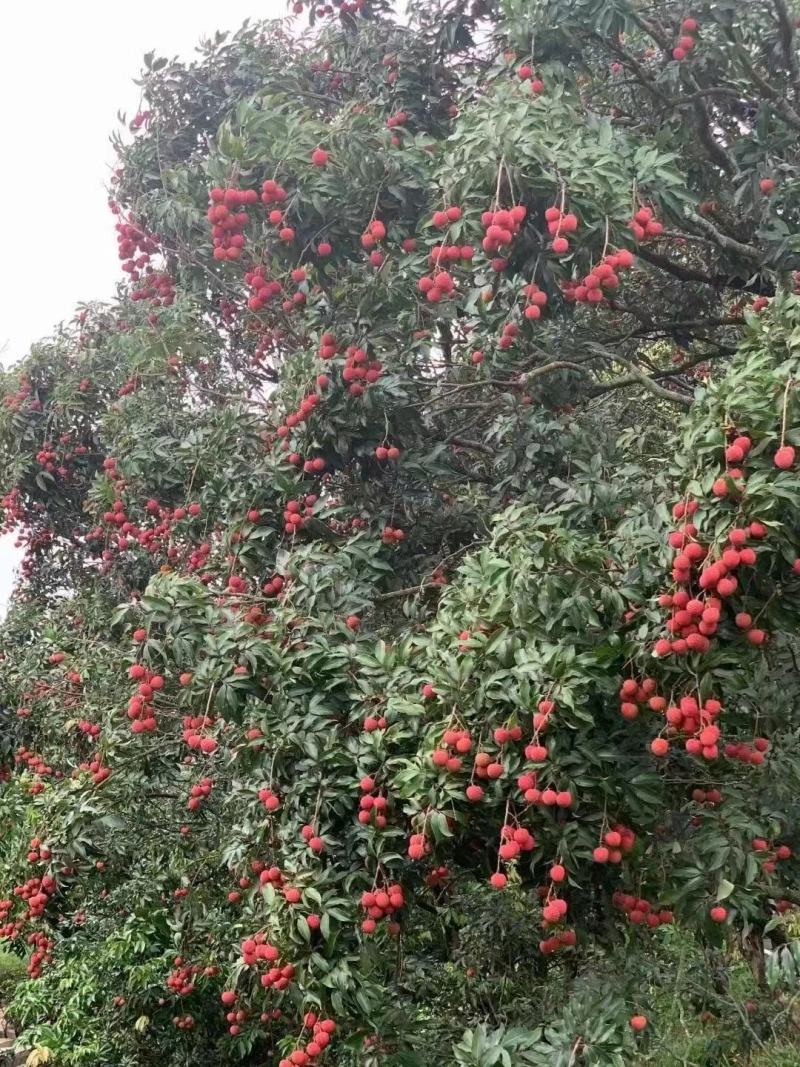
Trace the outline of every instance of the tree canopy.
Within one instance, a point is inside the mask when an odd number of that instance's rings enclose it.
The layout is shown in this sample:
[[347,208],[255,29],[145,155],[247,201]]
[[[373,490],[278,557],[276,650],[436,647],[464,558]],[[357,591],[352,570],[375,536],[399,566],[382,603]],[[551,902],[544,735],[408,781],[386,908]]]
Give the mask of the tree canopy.
[[[193,63],[146,56],[140,111],[123,125],[110,192],[122,277],[113,304],[89,303],[0,377],[0,486],[6,526],[27,548],[15,597],[1,631],[0,933],[29,968],[9,1007],[37,1061],[69,1065],[228,1064],[508,1067],[667,1063],[657,1004],[671,982],[713,1026],[715,1064],[784,1027],[791,934],[798,879],[800,531],[800,79],[797,6],[790,0],[473,0],[411,0],[399,14],[377,0],[294,6],[295,22],[253,23],[204,43]],[[739,1012],[724,970],[731,958],[746,961],[756,993]]]

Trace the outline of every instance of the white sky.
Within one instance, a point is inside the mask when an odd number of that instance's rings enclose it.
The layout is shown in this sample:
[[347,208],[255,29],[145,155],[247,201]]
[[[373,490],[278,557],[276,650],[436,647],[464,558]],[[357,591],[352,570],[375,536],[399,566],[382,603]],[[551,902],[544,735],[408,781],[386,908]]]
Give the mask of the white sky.
[[[132,81],[138,76],[144,52],[190,57],[197,42],[219,30],[235,30],[245,19],[272,18],[286,14],[286,0],[181,0],[139,0],[127,6],[105,0],[40,0],[38,4],[14,3],[4,5],[2,20],[3,49],[0,55],[0,126],[4,156],[0,170],[0,202],[3,206],[0,228],[0,354],[5,366],[21,358],[32,341],[49,333],[56,323],[71,316],[78,301],[111,298],[119,274],[112,214],[108,211],[105,187],[114,158],[108,140],[120,109],[132,117],[138,109],[139,91]],[[12,538],[0,538],[0,615],[6,602],[17,557]]]

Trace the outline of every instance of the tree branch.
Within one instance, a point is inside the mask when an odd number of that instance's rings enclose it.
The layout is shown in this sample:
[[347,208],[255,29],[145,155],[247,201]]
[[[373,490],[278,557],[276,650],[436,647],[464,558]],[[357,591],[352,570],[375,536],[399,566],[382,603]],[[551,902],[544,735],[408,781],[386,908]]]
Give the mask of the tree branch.
[[[739,168],[735,161],[723,147],[714,135],[712,123],[704,102],[702,98],[696,96],[692,102],[692,106],[700,139],[712,161],[728,174],[734,176],[739,175]],[[695,90],[699,90],[699,86],[694,79],[689,79]]]
[[[447,400],[465,390],[480,389],[489,386],[496,386],[506,389],[514,389],[518,390],[528,381],[561,369],[570,369],[582,374],[586,374],[586,369],[576,362],[557,360],[533,369],[514,379],[477,379],[471,382],[453,384],[447,392],[429,398],[416,406],[423,407],[443,400]],[[495,403],[497,399],[490,401],[480,401],[477,406],[483,407],[491,403]],[[466,403],[459,405],[459,409],[475,406],[475,404]]]
[[539,377],[543,376],[560,369],[571,369],[585,376],[588,371],[580,364],[575,362],[563,360],[557,360],[549,363],[526,372],[524,379],[526,383]]
[[671,44],[663,28],[657,22],[655,25],[634,11],[630,11],[630,16],[637,25],[646,33],[651,36],[663,51],[667,52],[671,49]]
[[800,130],[800,116],[782,95],[769,84],[755,69],[745,49],[735,39],[732,34],[728,34],[730,38],[736,46],[736,53],[748,75],[754,83],[761,91],[765,97],[773,103],[776,112],[793,128]]
[[693,403],[692,398],[681,394],[677,394],[660,386],[632,362],[616,354],[610,353],[600,345],[590,344],[590,348],[597,351],[598,356],[608,362],[615,362],[625,367],[629,372],[630,378],[626,381],[621,379],[607,388],[600,386],[591,391],[589,395],[596,395],[602,392],[607,392],[611,388],[620,388],[624,384],[639,384],[657,398],[679,405],[688,409]]
[[796,97],[800,97],[800,71],[795,44],[795,22],[788,10],[785,0],[773,0],[777,15],[779,26],[781,43],[788,68],[790,72]]
[[694,268],[681,265],[668,258],[643,247],[637,247],[636,254],[641,258],[683,281],[691,281],[714,286],[714,278]]
[[412,586],[403,588],[386,593],[379,594],[373,598],[376,603],[382,603],[414,594],[419,594],[434,589],[442,589],[441,584],[436,582],[428,582]]
[[453,435],[446,438],[447,442],[466,449],[480,452],[493,456],[496,452],[481,442]]
[[710,236],[720,248],[755,262],[760,262],[761,254],[758,249],[753,246],[741,243],[718,230],[709,220],[694,212],[690,212],[688,217],[701,229]]

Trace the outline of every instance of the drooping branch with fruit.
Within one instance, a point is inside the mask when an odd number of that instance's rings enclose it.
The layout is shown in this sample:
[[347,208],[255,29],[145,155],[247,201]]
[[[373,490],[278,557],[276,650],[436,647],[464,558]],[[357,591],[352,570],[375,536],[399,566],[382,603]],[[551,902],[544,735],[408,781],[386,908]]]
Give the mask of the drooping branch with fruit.
[[[27,956],[30,978],[13,999],[27,1041],[67,1064],[186,1063],[488,1065],[462,1030],[492,1024],[512,1064],[659,1062],[654,987],[662,949],[682,937],[709,960],[724,948],[746,957],[767,1018],[765,937],[776,945],[797,894],[797,622],[800,615],[800,398],[798,81],[793,7],[754,1],[741,25],[725,5],[545,0],[410,3],[407,26],[382,2],[314,8],[309,35],[257,23],[207,44],[193,65],[147,58],[141,110],[120,140],[110,199],[124,280],[113,305],[90,305],[1,377],[0,474],[5,525],[27,549],[14,602],[0,631],[4,840],[0,847],[0,933]],[[729,992],[706,981],[697,1010],[721,1015]],[[428,1009],[454,975],[455,1023]],[[531,1007],[546,987],[559,989],[558,1024]],[[482,973],[473,961],[476,941],[497,953]],[[580,1005],[592,967],[599,998]]]

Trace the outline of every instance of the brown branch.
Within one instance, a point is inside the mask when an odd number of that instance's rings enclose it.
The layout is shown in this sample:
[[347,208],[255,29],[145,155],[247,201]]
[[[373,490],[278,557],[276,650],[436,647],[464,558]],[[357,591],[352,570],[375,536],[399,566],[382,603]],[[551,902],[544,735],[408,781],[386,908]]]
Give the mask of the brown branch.
[[400,598],[414,594],[419,594],[434,589],[442,589],[441,584],[436,582],[427,582],[378,595],[373,598],[376,603],[381,603]]
[[645,70],[631,54],[621,47],[597,34],[591,34],[594,38],[602,43],[611,53],[615,55],[633,71],[638,82],[659,101],[666,106],[669,104],[669,99],[653,82]]
[[694,268],[683,266],[666,257],[642,247],[637,247],[637,255],[651,264],[683,281],[714,285],[714,278]]
[[788,10],[785,0],[773,0],[779,24],[781,44],[787,65],[790,72],[796,97],[800,97],[800,67],[797,56],[795,40],[795,22]]
[[796,129],[800,130],[800,115],[777,90],[772,87],[767,80],[757,72],[745,50],[729,32],[729,37],[736,46],[736,53],[742,65],[751,79],[767,99],[773,103],[775,110],[784,120],[789,125]]
[[[717,352],[703,354],[678,366],[664,370],[655,371],[650,377],[656,379],[679,377],[698,365],[717,359],[733,355],[737,349],[730,347],[720,347]],[[641,378],[631,375],[620,378],[610,383],[605,383],[597,386],[590,392],[592,397],[602,395],[628,386],[641,384]]]
[[668,334],[678,329],[683,330],[693,330],[715,328],[725,326],[744,325],[739,317],[729,316],[714,318],[704,318],[669,320],[658,323],[638,309],[615,302],[614,309],[637,319],[643,324],[641,328],[637,327],[624,333],[604,336],[604,343],[623,341],[638,337],[648,337],[654,334]]
[[[641,370],[631,361],[614,353],[610,353],[599,345],[591,344],[590,348],[597,351],[597,356],[608,362],[615,362],[625,367],[629,372],[629,381],[624,384],[633,384],[637,383],[657,398],[689,408],[693,402],[691,397],[674,393],[660,386]],[[600,391],[606,392],[610,390],[598,387],[593,391],[592,395]],[[614,384],[617,388],[621,387],[620,382]]]
[[681,376],[698,365],[735,354],[736,349],[732,347],[723,346],[713,353],[706,352],[693,359],[669,369],[656,371],[650,376],[654,379],[661,379]]
[[[437,413],[439,415],[449,412],[492,408],[497,406],[501,402],[502,398],[496,397],[487,401],[470,401],[456,404]],[[446,399],[444,396],[438,399]]]
[[698,99],[703,99],[716,96],[731,97],[741,101],[745,99],[744,95],[738,90],[730,87],[721,86],[717,87],[698,88],[695,92],[680,95],[669,100],[670,106],[680,106],[684,104],[691,103]]
[[696,213],[690,212],[689,217],[697,226],[710,236],[715,243],[722,249],[759,263],[762,257],[758,249],[753,246],[742,243],[724,234],[707,219]]
[[570,369],[584,375],[588,372],[581,364],[575,362],[563,360],[557,360],[539,367],[527,372],[524,379],[526,383],[532,380],[560,369]]
[[[739,168],[735,161],[728,153],[714,134],[712,123],[704,102],[702,98],[696,97],[692,103],[699,137],[709,156],[720,168],[728,174],[734,176],[739,174]],[[696,88],[700,88],[692,78],[690,82]]]
[[670,41],[663,27],[659,23],[654,24],[638,14],[634,11],[630,11],[630,16],[637,25],[646,33],[651,36],[663,51],[668,52],[672,46]]
[[445,439],[447,442],[466,449],[481,452],[494,457],[495,454],[494,450],[478,441],[464,438],[456,435],[452,435]]
[[[587,395],[592,399],[602,396],[621,389],[633,386],[642,385],[641,377],[634,375],[627,375],[617,379],[612,382],[604,383],[594,387]],[[667,390],[661,390],[668,395],[666,398],[683,406],[689,408],[691,400],[683,394],[674,393]]]
[[[774,285],[764,281],[751,282],[732,273],[708,275],[698,269],[680,264],[647,248],[637,247],[637,256],[682,281],[708,285],[716,289],[723,288],[731,288],[759,295],[773,296],[775,292]],[[709,238],[704,236],[674,232],[665,233],[664,236],[680,240],[686,240],[711,244]]]
[[[476,379],[475,381],[454,384],[447,392],[431,397],[415,406],[422,407],[449,399],[466,390],[479,389],[488,386],[496,386],[506,389],[519,390],[529,380],[537,378],[560,369],[571,369],[583,374],[587,373],[584,368],[576,362],[558,360],[533,369],[515,379]],[[459,409],[477,406],[482,407],[498,402],[496,397],[493,401],[480,402],[476,405],[472,403],[459,404]]]

